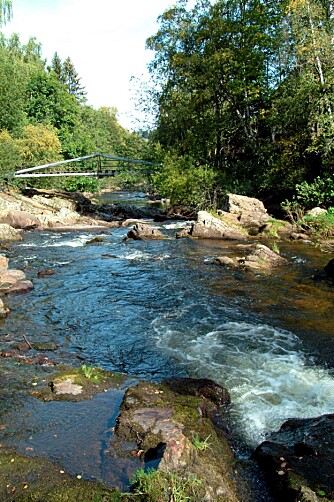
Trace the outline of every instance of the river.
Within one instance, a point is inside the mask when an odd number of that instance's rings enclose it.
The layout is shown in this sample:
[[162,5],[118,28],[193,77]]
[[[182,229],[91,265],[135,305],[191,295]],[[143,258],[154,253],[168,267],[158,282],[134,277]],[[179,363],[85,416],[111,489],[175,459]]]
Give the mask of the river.
[[[26,234],[24,242],[14,245],[9,255],[11,268],[25,269],[27,276],[33,280],[35,289],[28,294],[8,297],[7,303],[13,312],[2,325],[0,333],[23,332],[31,342],[53,342],[58,348],[52,355],[59,361],[76,365],[85,364],[157,381],[169,376],[209,377],[228,389],[232,398],[231,419],[235,432],[250,449],[259,444],[269,432],[275,430],[289,417],[309,417],[333,412],[334,395],[333,354],[333,290],[308,278],[326,264],[331,257],[313,245],[302,243],[279,243],[281,254],[289,260],[289,266],[281,268],[268,276],[250,274],[218,267],[211,262],[217,256],[231,253],[231,243],[185,239],[175,239],[175,233],[185,222],[167,222],[156,224],[170,239],[155,241],[123,241],[129,229],[121,228],[98,232],[103,241],[97,245],[86,245],[97,233],[43,232]],[[118,193],[108,197],[127,202],[135,197],[130,194]],[[56,274],[38,279],[37,271],[51,267]]]

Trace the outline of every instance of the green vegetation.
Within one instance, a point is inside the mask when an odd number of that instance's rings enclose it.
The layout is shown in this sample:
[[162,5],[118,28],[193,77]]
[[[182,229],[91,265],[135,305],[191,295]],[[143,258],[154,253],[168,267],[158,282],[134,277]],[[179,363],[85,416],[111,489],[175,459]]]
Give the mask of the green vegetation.
[[103,379],[103,373],[101,369],[87,366],[88,365],[83,364],[81,367],[81,370],[86,379],[91,379],[97,381],[99,381],[102,377]]
[[208,441],[210,437],[211,436],[208,436],[204,439],[202,441],[198,435],[199,434],[195,434],[193,438],[192,443],[195,448],[200,451],[204,451],[208,449],[210,449],[210,444]]
[[[56,52],[48,67],[42,56],[42,46],[32,37],[26,45],[21,44],[19,37],[16,33],[7,40],[0,32],[0,178],[10,180],[13,173],[17,169],[74,158],[97,152],[128,158],[149,159],[150,155],[148,141],[136,133],[130,132],[121,127],[117,120],[117,109],[104,107],[96,110],[86,104],[85,90],[69,56],[63,63]],[[85,179],[69,179],[59,178],[51,179],[42,179],[25,181],[29,186],[60,188],[70,191],[96,191],[99,187],[97,180]],[[10,2],[6,0],[0,4],[0,22],[10,13]]]
[[[192,500],[198,500],[202,498],[199,496],[201,488],[201,481],[194,477],[183,477],[174,473],[168,472],[157,471],[153,469],[146,471],[139,469],[135,474],[131,481],[132,490],[138,495],[143,495],[148,502],[165,501],[184,502]],[[201,495],[204,496],[205,492]]]
[[320,203],[326,207],[333,205],[334,127],[334,99],[332,89],[334,74],[333,40],[334,28],[331,2],[312,0],[249,1],[239,0],[198,1],[192,9],[186,0],[179,0],[159,17],[160,25],[157,33],[147,39],[147,46],[155,54],[150,66],[152,88],[148,90],[146,106],[156,111],[156,127],[151,136],[167,153],[162,171],[154,178],[155,186],[177,203],[185,198],[196,206],[210,204],[212,197],[208,192],[234,191],[241,194],[268,197],[277,202],[296,195],[304,198],[306,204]]

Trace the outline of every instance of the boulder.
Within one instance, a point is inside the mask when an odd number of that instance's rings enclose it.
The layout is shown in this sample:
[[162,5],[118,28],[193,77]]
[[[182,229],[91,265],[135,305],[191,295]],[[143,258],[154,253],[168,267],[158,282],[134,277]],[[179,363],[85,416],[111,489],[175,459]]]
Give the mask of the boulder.
[[14,229],[13,227],[5,223],[0,223],[0,242],[7,242],[12,241],[10,242],[20,241],[22,240],[21,231],[21,230]]
[[171,474],[186,486],[188,480],[194,478],[198,479],[196,491],[189,493],[189,500],[204,500],[208,501],[226,500],[233,502],[240,500],[237,494],[233,470],[235,459],[225,436],[218,435],[207,415],[203,415],[203,409],[219,409],[219,402],[224,402],[228,392],[210,380],[200,380],[186,379],[171,379],[159,385],[155,385],[148,382],[141,382],[126,392],[121,407],[121,413],[117,420],[116,434],[119,438],[119,446],[113,441],[112,446],[118,451],[124,441],[134,441],[139,449],[131,452],[145,461],[154,460],[159,461],[158,470],[162,478]]
[[49,268],[42,270],[37,273],[38,278],[39,277],[43,277],[50,276],[55,274],[54,270],[50,268]]
[[325,274],[326,272],[327,277],[333,280],[334,280],[334,259],[333,257],[324,268]]
[[259,225],[263,224],[269,217],[263,203],[259,200],[255,198],[239,195],[229,193],[225,197],[224,202],[223,200],[222,210],[236,215],[241,223],[250,223],[255,224],[255,222]]
[[214,259],[214,263],[223,266],[241,269],[260,271],[267,271],[274,267],[280,266],[286,264],[287,260],[263,244],[255,244],[257,245],[251,246],[249,254],[245,256],[232,258],[227,256],[222,256]]
[[158,229],[149,225],[137,222],[135,225],[128,233],[127,236],[128,239],[141,240],[149,240],[160,239],[165,238],[164,234]]
[[5,210],[0,212],[0,223],[5,223],[11,226],[16,229],[25,229],[36,228],[40,226],[40,221],[33,215],[25,211],[13,210]]
[[192,237],[211,239],[243,240],[247,238],[247,233],[238,226],[228,222],[222,220],[205,211],[199,211],[198,213],[197,222],[193,223],[190,233]]
[[0,292],[7,294],[10,293],[21,293],[29,291],[33,289],[33,285],[31,281],[27,280],[26,276],[23,271],[17,270],[12,270],[10,269],[0,273]]
[[332,285],[334,281],[334,258],[327,263],[327,264],[321,272],[312,276],[312,279],[316,281],[324,281],[328,283],[328,285]]
[[279,431],[272,434],[255,450],[253,457],[263,469],[272,488],[279,500],[294,501],[313,501],[324,500],[334,500],[334,478],[333,474],[334,456],[334,414],[329,414],[318,417],[306,419],[295,419],[289,420],[283,424]]
[[315,218],[320,216],[321,215],[327,214],[327,210],[323,208],[317,207],[315,207],[308,211],[307,210],[307,214]]

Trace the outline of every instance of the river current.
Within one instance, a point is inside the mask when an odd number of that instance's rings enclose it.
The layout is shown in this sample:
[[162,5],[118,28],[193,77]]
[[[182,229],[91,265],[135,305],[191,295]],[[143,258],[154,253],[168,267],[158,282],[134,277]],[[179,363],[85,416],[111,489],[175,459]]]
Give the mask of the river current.
[[[334,394],[333,353],[333,289],[323,287],[307,278],[327,263],[331,257],[309,244],[281,244],[281,254],[289,260],[289,265],[268,276],[253,275],[221,268],[211,263],[219,255],[231,253],[231,243],[182,239],[175,239],[175,233],[185,222],[168,222],[156,224],[170,239],[155,241],[123,241],[129,229],[123,228],[99,231],[97,235],[103,239],[98,245],[87,244],[97,232],[53,232],[27,233],[23,242],[15,245],[9,255],[11,268],[24,269],[36,288],[26,295],[8,297],[7,303],[13,312],[1,330],[23,332],[31,342],[54,342],[58,348],[53,356],[62,362],[78,365],[82,363],[153,380],[159,380],[169,376],[209,377],[228,389],[232,398],[231,420],[238,435],[251,448],[260,443],[268,433],[279,428],[286,419],[293,417],[309,417],[333,412]],[[38,278],[37,271],[52,267],[55,275]]]

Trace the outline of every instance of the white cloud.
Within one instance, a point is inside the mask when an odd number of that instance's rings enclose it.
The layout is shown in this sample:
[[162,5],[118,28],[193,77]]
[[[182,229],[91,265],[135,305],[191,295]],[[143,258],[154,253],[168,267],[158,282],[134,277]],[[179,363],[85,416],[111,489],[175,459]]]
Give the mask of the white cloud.
[[14,19],[2,30],[7,37],[13,32],[18,32],[22,43],[26,42],[30,36],[35,36],[42,45],[44,57],[50,61],[56,50],[62,59],[70,56],[78,72],[87,91],[88,103],[97,108],[101,106],[114,106],[118,109],[120,121],[125,127],[130,127],[129,114],[134,114],[134,105],[131,100],[130,80],[131,76],[139,77],[146,72],[146,65],[151,56],[149,51],[145,51],[145,40],[158,30],[157,17],[171,5],[170,0],[97,0],[93,2],[89,0],[14,0]]

